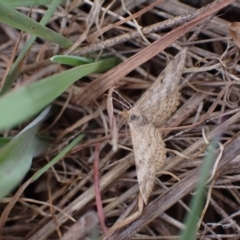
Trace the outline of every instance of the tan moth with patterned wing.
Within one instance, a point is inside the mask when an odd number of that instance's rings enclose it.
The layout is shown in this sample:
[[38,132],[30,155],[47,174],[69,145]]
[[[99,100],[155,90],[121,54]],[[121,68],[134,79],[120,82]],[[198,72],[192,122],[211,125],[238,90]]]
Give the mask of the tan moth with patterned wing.
[[179,53],[173,59],[152,85],[142,96],[129,111],[125,111],[121,114],[127,118],[130,129],[134,152],[137,175],[141,197],[146,205],[154,187],[156,173],[160,170],[163,162],[166,156],[166,152],[165,145],[162,138],[162,135],[158,127],[164,124],[177,108],[179,104],[180,93],[179,91],[180,87],[179,84],[184,67],[187,54],[187,49],[185,48]]

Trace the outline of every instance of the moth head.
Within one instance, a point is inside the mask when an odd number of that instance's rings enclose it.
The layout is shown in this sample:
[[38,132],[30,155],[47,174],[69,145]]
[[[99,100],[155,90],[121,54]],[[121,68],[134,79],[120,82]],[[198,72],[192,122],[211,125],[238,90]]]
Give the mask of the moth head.
[[131,123],[137,123],[141,125],[145,125],[149,123],[148,122],[147,120],[141,112],[136,109],[132,108],[129,112],[128,122]]
[[142,120],[142,116],[138,114],[134,113],[130,114],[129,115],[129,119],[128,117],[129,122],[141,122]]
[[123,118],[127,119],[128,123],[138,123],[142,125],[147,124],[148,122],[147,120],[137,109],[133,108],[129,110],[125,110],[119,113]]

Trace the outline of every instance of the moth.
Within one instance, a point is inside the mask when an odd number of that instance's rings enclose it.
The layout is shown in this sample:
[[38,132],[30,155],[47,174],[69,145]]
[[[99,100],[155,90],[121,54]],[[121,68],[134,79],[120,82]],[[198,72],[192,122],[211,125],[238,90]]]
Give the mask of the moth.
[[161,169],[163,162],[166,157],[166,151],[164,142],[159,127],[164,124],[177,108],[179,104],[180,92],[180,83],[181,77],[184,67],[187,54],[187,47],[177,54],[151,86],[141,97],[130,110],[122,112],[122,116],[126,118],[128,122],[130,130],[134,153],[136,169],[140,192],[141,197],[146,205],[153,190],[155,181],[156,173]]

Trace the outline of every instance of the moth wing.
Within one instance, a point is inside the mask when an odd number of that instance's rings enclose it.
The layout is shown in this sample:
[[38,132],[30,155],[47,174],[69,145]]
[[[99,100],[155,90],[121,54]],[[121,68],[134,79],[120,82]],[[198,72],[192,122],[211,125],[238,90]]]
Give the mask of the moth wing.
[[165,145],[162,138],[160,131],[153,126],[149,124],[140,126],[135,122],[133,123],[129,123],[131,134],[134,152],[136,168],[137,175],[139,186],[140,192],[143,200],[146,205],[151,194],[154,187],[156,173],[161,167],[166,155]]
[[187,54],[187,48],[185,48],[175,56],[173,60],[169,63],[165,69],[151,86],[142,96],[136,103],[134,107],[138,109],[150,122],[156,126],[159,126],[165,123],[166,121],[176,109],[179,104],[180,93],[179,92],[180,87],[179,85],[182,73],[184,69],[185,61]]

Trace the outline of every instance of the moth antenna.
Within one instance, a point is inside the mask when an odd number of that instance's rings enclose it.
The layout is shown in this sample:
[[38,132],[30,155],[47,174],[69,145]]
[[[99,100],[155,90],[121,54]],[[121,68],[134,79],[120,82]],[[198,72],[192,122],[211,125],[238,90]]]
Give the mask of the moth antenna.
[[115,90],[112,91],[115,92],[121,99],[123,101],[128,104],[128,107],[125,103],[124,106],[128,108],[126,109],[131,109],[132,108],[132,104],[128,101],[122,96],[121,95],[120,93]]
[[113,97],[109,97],[109,98],[114,100],[124,106],[125,108],[130,109],[129,106],[124,103]]
[[[120,95],[117,91],[113,90],[112,89],[111,94],[105,94],[103,95],[108,97],[108,99],[112,99],[119,103],[128,110],[132,108],[132,106],[130,102],[129,102]],[[124,101],[121,101],[117,99],[112,96],[112,92],[114,92]],[[126,103],[128,104],[125,104]]]

